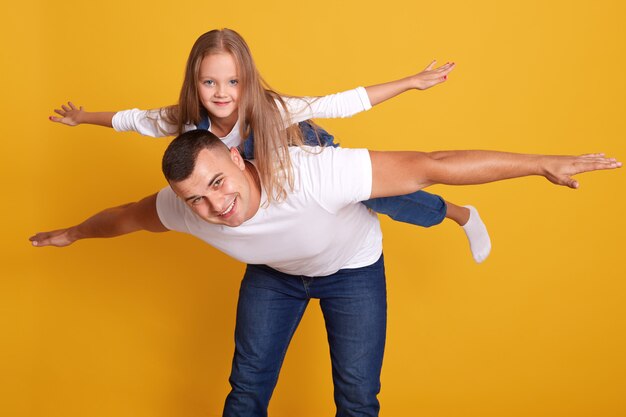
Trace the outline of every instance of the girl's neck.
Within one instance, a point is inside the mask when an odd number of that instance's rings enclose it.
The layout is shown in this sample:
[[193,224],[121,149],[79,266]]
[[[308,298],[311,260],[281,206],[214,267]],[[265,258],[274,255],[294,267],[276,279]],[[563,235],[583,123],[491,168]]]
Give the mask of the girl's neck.
[[238,114],[234,114],[227,118],[215,118],[210,115],[209,114],[209,118],[211,122],[211,126],[210,128],[212,133],[221,138],[226,136],[232,131],[236,124],[238,118]]

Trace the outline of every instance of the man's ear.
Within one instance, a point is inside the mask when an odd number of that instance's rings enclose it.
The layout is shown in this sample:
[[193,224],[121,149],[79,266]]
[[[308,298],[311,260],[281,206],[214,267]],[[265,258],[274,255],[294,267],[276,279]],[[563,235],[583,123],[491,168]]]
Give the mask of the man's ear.
[[237,147],[234,147],[230,148],[230,153],[231,159],[242,171],[245,170],[245,165],[244,160],[239,151]]

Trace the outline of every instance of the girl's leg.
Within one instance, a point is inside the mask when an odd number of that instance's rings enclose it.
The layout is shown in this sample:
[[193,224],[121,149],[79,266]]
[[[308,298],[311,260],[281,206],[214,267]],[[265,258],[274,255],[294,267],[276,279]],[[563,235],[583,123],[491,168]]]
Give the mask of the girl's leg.
[[445,201],[447,208],[446,215],[445,217],[452,220],[460,226],[464,226],[468,221],[470,217],[470,210],[466,207],[456,205],[447,201]]
[[491,244],[488,232],[476,209],[471,206],[458,206],[444,200],[439,196],[422,191],[400,196],[371,199],[362,203],[370,209],[378,213],[387,215],[394,220],[424,227],[429,227],[441,223],[445,217],[454,221],[463,228],[470,245],[470,249],[474,260],[478,263],[483,262],[489,255],[491,248]]
[[399,196],[377,198],[368,200],[363,202],[364,205],[377,213],[388,215],[394,220],[424,227],[429,227],[440,224],[447,217],[447,203],[439,196],[422,191]]
[[447,209],[446,217],[454,221],[462,227],[468,239],[474,260],[478,263],[483,262],[489,255],[491,248],[491,243],[489,235],[485,225],[482,221],[478,212],[473,206],[458,206],[452,203],[446,201]]
[[[462,227],[469,241],[471,253],[477,263],[483,262],[489,255],[491,248],[491,244],[488,232],[477,211],[474,207],[468,206],[463,207],[444,201],[441,197],[422,191],[402,196],[373,199],[363,203],[377,213],[389,215],[394,220],[424,227],[429,227],[441,223],[444,218],[449,218]],[[334,137],[319,126],[313,125],[306,121],[299,124],[306,145],[338,146],[334,141]]]

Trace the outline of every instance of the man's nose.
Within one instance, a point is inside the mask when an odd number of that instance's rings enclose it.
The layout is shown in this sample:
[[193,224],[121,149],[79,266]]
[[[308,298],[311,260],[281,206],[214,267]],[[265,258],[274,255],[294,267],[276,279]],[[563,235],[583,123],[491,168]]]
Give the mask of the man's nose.
[[207,203],[211,211],[216,213],[220,213],[225,209],[224,204],[223,205],[224,200],[223,196],[219,195],[220,194],[210,193],[212,194],[206,196]]

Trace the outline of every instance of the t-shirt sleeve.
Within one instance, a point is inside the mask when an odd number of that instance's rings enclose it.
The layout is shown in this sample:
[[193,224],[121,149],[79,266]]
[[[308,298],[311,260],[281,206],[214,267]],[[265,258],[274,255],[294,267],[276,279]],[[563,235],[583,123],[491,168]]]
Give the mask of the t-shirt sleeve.
[[189,233],[189,229],[186,222],[186,217],[189,213],[187,208],[184,203],[180,200],[169,186],[164,188],[157,194],[156,207],[159,218],[163,225],[168,229],[182,232]]
[[355,149],[327,147],[325,148],[313,148],[307,155],[307,166],[300,170],[300,174],[312,192],[312,196],[329,212],[335,213],[348,205],[369,199],[372,191],[372,166],[368,149]]
[[[112,123],[113,128],[117,131],[132,131],[147,136],[156,137],[175,136],[177,131],[177,126],[169,123],[163,118],[160,109],[146,110],[141,110],[136,108],[134,109],[119,111],[113,116]],[[184,130],[191,130],[189,128]]]
[[342,92],[320,97],[288,97],[284,98],[289,113],[289,117],[283,114],[283,116],[288,125],[297,123],[305,120],[317,118],[343,118],[352,116],[360,112],[368,110],[372,107],[366,91],[362,86],[358,88]]

